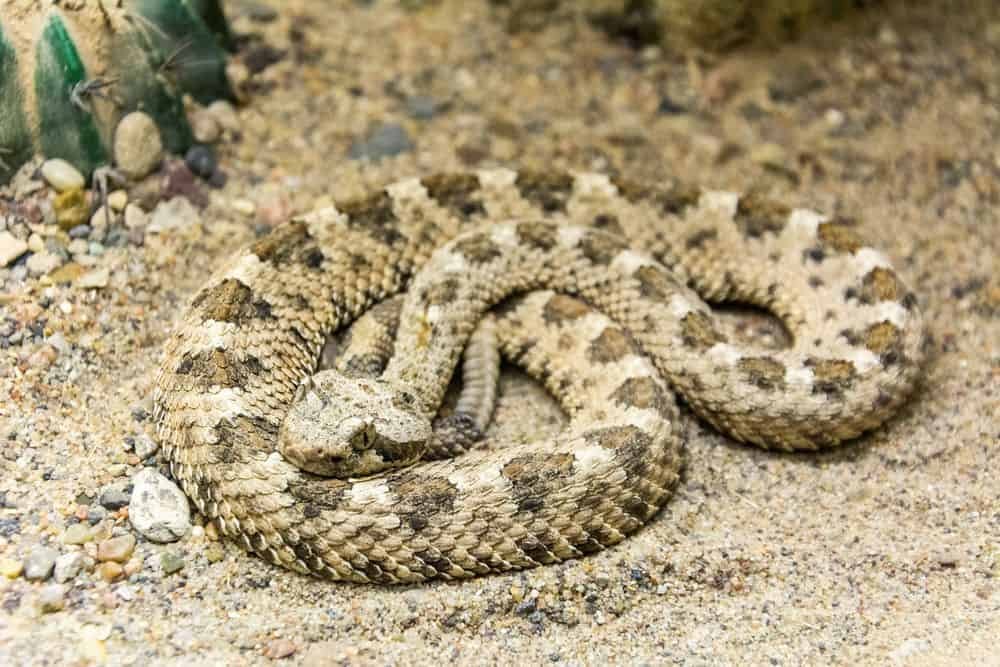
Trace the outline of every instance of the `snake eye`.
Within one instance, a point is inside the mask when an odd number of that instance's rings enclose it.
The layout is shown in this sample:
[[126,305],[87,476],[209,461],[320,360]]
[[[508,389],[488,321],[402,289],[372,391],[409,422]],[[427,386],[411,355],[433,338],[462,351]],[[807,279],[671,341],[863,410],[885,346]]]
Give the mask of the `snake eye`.
[[408,392],[404,391],[400,393],[400,398],[403,403],[408,406],[413,404],[414,398],[412,394]]

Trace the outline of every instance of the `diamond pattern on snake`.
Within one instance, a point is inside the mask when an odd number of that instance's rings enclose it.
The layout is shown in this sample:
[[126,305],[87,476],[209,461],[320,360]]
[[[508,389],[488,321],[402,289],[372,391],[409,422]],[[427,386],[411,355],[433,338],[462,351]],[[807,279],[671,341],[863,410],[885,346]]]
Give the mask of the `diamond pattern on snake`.
[[[195,296],[166,347],[154,394],[154,414],[165,459],[187,495],[221,532],[272,563],[332,580],[390,583],[462,578],[572,559],[616,543],[648,522],[669,498],[683,456],[674,397],[678,393],[699,417],[737,441],[780,450],[813,450],[847,441],[885,422],[911,394],[922,364],[923,327],[916,299],[886,257],[860,239],[853,224],[764,198],[670,184],[644,186],[601,175],[491,171],[403,180],[364,197],[291,220],[228,260]],[[437,439],[450,425],[435,419],[446,387],[473,333],[495,305],[494,333],[502,352],[544,383],[571,417],[567,428],[553,440],[489,451],[459,445],[453,453]],[[313,376],[326,338],[381,302],[406,292],[393,352],[385,368],[376,378],[333,370]],[[781,320],[794,339],[785,350],[764,350],[727,341],[706,304],[729,300],[766,308]],[[483,422],[476,411],[491,401],[474,392],[467,426]]]

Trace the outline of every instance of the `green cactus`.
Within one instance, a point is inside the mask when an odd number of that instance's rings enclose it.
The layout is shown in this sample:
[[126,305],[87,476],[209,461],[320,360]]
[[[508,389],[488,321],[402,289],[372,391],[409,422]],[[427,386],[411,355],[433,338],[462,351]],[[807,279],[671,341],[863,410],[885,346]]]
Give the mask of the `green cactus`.
[[5,183],[34,154],[67,159],[87,176],[97,167],[108,162],[111,142],[117,121],[130,111],[141,110],[157,121],[165,147],[174,152],[184,152],[193,141],[182,101],[186,93],[203,105],[217,99],[234,98],[226,76],[226,49],[233,43],[219,0],[126,0],[118,5],[94,2],[73,9],[40,0],[32,6],[0,0],[0,183]]

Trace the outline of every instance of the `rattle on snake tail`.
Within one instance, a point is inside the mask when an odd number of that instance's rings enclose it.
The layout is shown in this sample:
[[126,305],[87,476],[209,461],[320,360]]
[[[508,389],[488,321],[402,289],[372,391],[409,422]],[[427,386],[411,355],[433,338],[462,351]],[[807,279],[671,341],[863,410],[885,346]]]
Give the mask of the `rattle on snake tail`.
[[[425,436],[462,347],[483,311],[509,292],[542,287],[581,296],[616,322],[588,344],[589,361],[619,379],[611,367],[632,353],[627,341],[633,338],[664,379],[701,417],[738,440],[784,449],[813,449],[846,440],[882,423],[911,393],[921,362],[922,327],[915,299],[883,256],[864,244],[848,223],[755,197],[669,186],[647,188],[599,175],[527,174],[502,170],[407,181],[285,224],[232,259],[196,297],[167,349],[153,398],[164,456],[188,496],[224,533],[273,563],[328,578],[391,583],[472,576],[562,560],[614,543],[646,521],[665,500],[680,458],[675,434],[655,419],[677,422],[662,410],[673,401],[649,384],[615,387],[610,413],[574,412],[558,384],[546,383],[573,415],[569,429],[556,440],[493,452],[472,451],[454,460],[423,462],[364,481],[319,478],[303,472],[275,452],[282,423],[301,380],[312,373],[325,337],[379,301],[409,289],[395,354],[381,378],[367,383],[377,400],[394,402],[421,433],[395,439],[406,449]],[[780,317],[795,339],[790,348],[776,351],[734,346],[719,332],[700,297],[714,301],[738,300],[767,308]],[[523,222],[488,225],[497,219]]]

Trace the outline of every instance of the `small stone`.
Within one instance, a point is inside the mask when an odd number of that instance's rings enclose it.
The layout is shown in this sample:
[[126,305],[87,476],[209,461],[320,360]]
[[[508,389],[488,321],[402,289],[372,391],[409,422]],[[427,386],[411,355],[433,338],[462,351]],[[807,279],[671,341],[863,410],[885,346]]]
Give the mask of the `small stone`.
[[87,224],[81,224],[69,230],[68,234],[71,239],[84,239],[88,237],[92,230],[91,226]]
[[26,265],[30,274],[34,276],[39,276],[49,273],[62,265],[63,261],[61,257],[52,253],[46,252],[34,253],[27,261]]
[[281,638],[272,640],[267,643],[263,650],[263,654],[267,659],[276,660],[286,658],[292,656],[298,648],[296,644],[290,640]]
[[88,254],[94,257],[98,257],[104,254],[105,250],[105,246],[101,243],[96,241],[91,241],[88,245]]
[[[163,170],[163,175],[161,193],[161,200],[168,200],[178,197],[183,197],[193,204],[200,207],[207,206],[209,201],[208,197],[201,188],[199,180],[184,161],[174,160],[168,160]],[[153,202],[150,206],[156,206],[159,202]]]
[[119,212],[123,210],[128,202],[128,195],[126,191],[122,190],[117,190],[108,194],[107,201],[108,206],[113,210]]
[[236,199],[231,202],[231,208],[235,211],[245,216],[250,217],[254,215],[256,211],[256,206],[252,201],[245,199]]
[[33,233],[29,236],[27,243],[28,250],[34,253],[38,253],[45,250],[45,242],[39,234]]
[[53,206],[56,216],[56,221],[62,231],[67,231],[88,221],[90,216],[90,210],[85,192],[81,189],[65,190],[58,194],[53,201]]
[[222,127],[217,118],[210,112],[206,109],[200,109],[193,113],[190,119],[190,123],[195,140],[200,143],[207,144],[211,144],[218,140],[221,135]]
[[99,230],[103,233],[109,226],[115,222],[117,215],[110,210],[106,205],[100,205],[89,219],[89,225],[92,230]]
[[0,574],[8,579],[15,579],[22,574],[24,567],[22,562],[18,560],[10,558],[0,558]]
[[227,101],[223,100],[217,100],[209,105],[205,110],[212,115],[223,129],[234,132],[240,130],[240,123],[238,115],[233,105]]
[[124,212],[124,223],[127,229],[141,229],[146,227],[149,223],[149,216],[138,204],[130,203],[126,205]]
[[350,148],[348,156],[352,159],[368,159],[377,162],[383,158],[394,156],[414,150],[414,145],[405,128],[398,124],[391,123],[377,125],[365,138],[355,141]]
[[204,554],[209,563],[213,563],[220,562],[225,556],[224,550],[220,544],[216,543],[211,543],[205,550]]
[[122,577],[124,572],[122,565],[116,562],[108,561],[100,564],[97,569],[97,572],[101,579],[110,583]]
[[[93,536],[92,528],[86,524],[81,523],[69,525],[63,534],[62,538],[63,544],[76,545],[83,544],[92,540]],[[88,511],[88,518],[90,518],[90,513]]]
[[74,283],[84,272],[84,268],[79,264],[75,262],[71,262],[52,271],[49,275],[50,280],[56,284]]
[[92,505],[88,510],[87,521],[92,525],[96,525],[108,517],[108,510],[99,505]]
[[176,485],[153,468],[145,468],[133,477],[134,488],[130,505],[129,518],[134,528],[147,539],[163,543],[176,541],[188,533],[191,527],[190,512],[187,499]]
[[44,613],[49,613],[61,611],[65,605],[65,596],[68,589],[63,585],[59,583],[44,586],[39,590],[38,597],[38,603],[40,610]]
[[67,247],[67,251],[72,255],[86,254],[88,247],[88,242],[84,239],[73,239]]
[[86,288],[97,289],[106,287],[109,281],[110,273],[108,267],[101,267],[92,270],[84,274],[76,281],[76,285],[82,288]]
[[55,561],[59,554],[56,550],[48,547],[35,547],[24,561],[24,575],[26,579],[34,581],[41,581],[49,578],[53,572]]
[[142,460],[148,459],[157,453],[159,446],[158,442],[144,434],[140,434],[135,437],[133,446],[135,454]]
[[4,231],[0,233],[0,266],[7,266],[15,261],[28,250],[28,244],[24,241],[15,237],[9,231]]
[[142,570],[143,564],[142,558],[133,557],[126,562],[123,569],[126,577],[130,577]]
[[406,101],[406,105],[407,113],[413,118],[420,120],[427,120],[433,118],[437,113],[439,106],[437,102],[431,97],[424,95],[415,95],[410,97]]
[[82,189],[85,185],[85,180],[82,174],[66,160],[58,158],[54,158],[48,160],[43,163],[40,170],[42,176],[49,185],[59,192],[76,189]]
[[123,484],[106,487],[101,491],[99,498],[99,503],[108,510],[117,510],[128,505],[130,501],[130,495]]
[[169,575],[173,574],[183,569],[185,562],[181,556],[173,552],[168,551],[161,554],[160,560],[160,564],[164,574]]
[[103,541],[98,545],[97,556],[97,560],[103,562],[112,561],[120,563],[126,562],[131,556],[134,550],[136,544],[136,540],[134,536],[130,534],[126,534]]
[[114,142],[114,155],[117,166],[126,175],[134,179],[140,179],[149,174],[163,159],[163,147],[158,127],[150,116],[142,112],[136,111],[128,114],[120,121],[115,131]]
[[216,170],[217,166],[217,162],[214,153],[208,146],[200,145],[194,145],[185,153],[185,162],[192,172],[205,179],[209,179]]
[[161,202],[152,213],[151,220],[147,228],[147,232],[156,233],[178,229],[184,229],[196,225],[199,221],[199,214],[190,201],[183,197],[175,197],[167,201]]
[[76,578],[83,569],[85,564],[86,558],[82,552],[74,551],[60,556],[56,559],[53,574],[55,580],[60,583],[66,583]]

